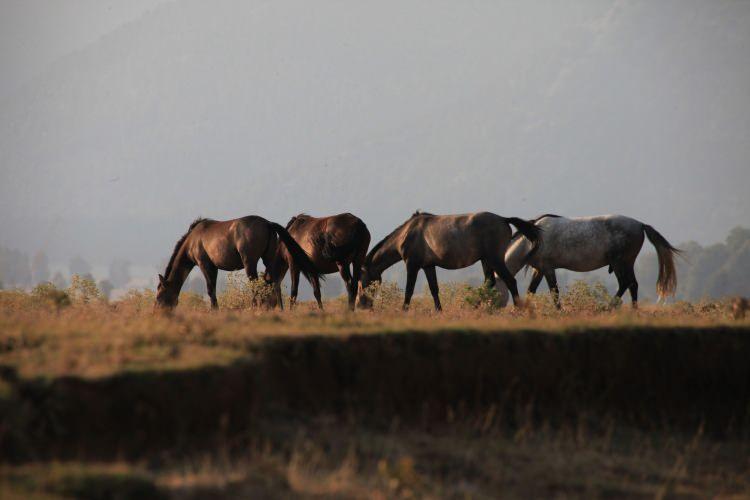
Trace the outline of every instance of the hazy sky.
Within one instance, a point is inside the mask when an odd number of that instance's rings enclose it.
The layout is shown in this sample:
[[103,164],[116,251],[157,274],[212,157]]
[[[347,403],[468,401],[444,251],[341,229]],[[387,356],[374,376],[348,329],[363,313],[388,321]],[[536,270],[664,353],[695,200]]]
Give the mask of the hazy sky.
[[441,213],[488,210],[509,216],[531,217],[548,211],[570,216],[620,212],[650,223],[673,241],[718,242],[732,226],[750,222],[750,2],[722,1],[503,2],[495,1],[219,1],[0,0],[0,245],[32,252],[43,249],[56,262],[77,254],[99,264],[121,257],[147,265],[166,260],[173,244],[196,215],[225,219],[254,213],[284,223],[295,213],[325,214],[350,211],[365,219],[376,241],[418,208]]

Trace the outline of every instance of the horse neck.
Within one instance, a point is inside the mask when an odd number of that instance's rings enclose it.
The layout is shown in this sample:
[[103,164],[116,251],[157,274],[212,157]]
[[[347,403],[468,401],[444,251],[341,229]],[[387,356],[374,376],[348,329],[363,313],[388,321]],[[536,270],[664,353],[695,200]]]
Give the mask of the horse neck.
[[187,255],[184,249],[184,244],[176,256],[171,270],[168,276],[166,276],[168,283],[169,283],[178,290],[181,288],[195,264]]
[[516,275],[524,265],[524,261],[532,246],[529,240],[525,237],[521,237],[513,242],[506,252],[505,257],[505,262],[506,266],[512,275]]
[[374,254],[370,264],[375,272],[379,274],[398,262],[403,259],[396,245],[397,237],[392,237],[381,246],[381,248]]

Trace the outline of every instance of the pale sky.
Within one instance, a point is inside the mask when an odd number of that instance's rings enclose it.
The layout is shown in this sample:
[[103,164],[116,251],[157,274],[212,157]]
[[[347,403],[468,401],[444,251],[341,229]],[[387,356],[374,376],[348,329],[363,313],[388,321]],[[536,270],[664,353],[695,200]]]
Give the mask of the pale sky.
[[167,258],[175,241],[197,215],[226,219],[255,213],[282,223],[301,211],[317,215],[351,211],[366,221],[376,242],[418,208],[443,214],[487,210],[508,216],[530,217],[549,212],[572,216],[621,212],[653,225],[674,243],[693,239],[705,244],[722,240],[730,228],[750,221],[750,2],[694,1],[489,2],[485,1],[220,1],[0,0],[0,245],[30,252],[44,250],[54,262],[78,254],[96,264],[119,258],[152,266]]

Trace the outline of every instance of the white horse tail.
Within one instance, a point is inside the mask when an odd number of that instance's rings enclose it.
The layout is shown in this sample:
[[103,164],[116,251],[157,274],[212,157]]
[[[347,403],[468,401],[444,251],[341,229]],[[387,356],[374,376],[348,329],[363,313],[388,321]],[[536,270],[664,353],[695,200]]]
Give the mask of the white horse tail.
[[677,282],[676,268],[674,261],[674,255],[679,254],[680,250],[674,247],[657,231],[652,227],[643,223],[643,229],[647,237],[656,249],[657,253],[659,268],[658,277],[656,287],[657,293],[660,300],[675,294]]

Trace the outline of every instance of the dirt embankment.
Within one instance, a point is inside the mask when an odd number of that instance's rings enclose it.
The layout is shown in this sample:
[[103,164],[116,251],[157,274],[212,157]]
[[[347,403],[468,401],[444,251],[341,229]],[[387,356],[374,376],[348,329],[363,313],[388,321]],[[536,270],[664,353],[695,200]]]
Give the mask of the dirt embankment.
[[306,421],[322,416],[357,422],[367,426],[386,427],[394,422],[426,428],[455,420],[480,419],[489,426],[562,425],[585,420],[593,426],[611,422],[647,429],[693,432],[699,427],[718,436],[750,434],[750,330],[719,327],[703,329],[603,329],[556,334],[528,331],[495,334],[460,331],[449,331],[429,334],[409,332],[375,335],[268,338],[235,364],[180,371],[124,373],[100,379],[68,378],[21,380],[9,369],[2,373],[7,395],[0,399],[0,453],[3,461],[23,461],[48,457],[105,458],[115,456],[133,458],[162,450],[191,449],[214,446],[215,440],[254,434],[267,422],[283,419]]

